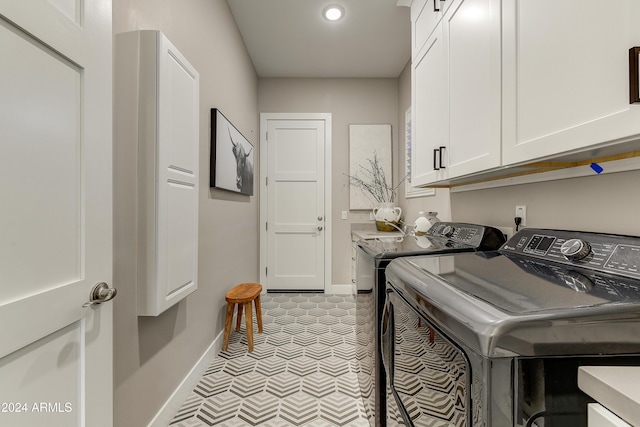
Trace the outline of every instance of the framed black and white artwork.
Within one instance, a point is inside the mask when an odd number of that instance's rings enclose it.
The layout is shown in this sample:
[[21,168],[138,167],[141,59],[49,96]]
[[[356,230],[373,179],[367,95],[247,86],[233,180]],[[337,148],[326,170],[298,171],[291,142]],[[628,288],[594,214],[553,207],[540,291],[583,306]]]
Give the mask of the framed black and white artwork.
[[211,150],[210,173],[210,187],[222,189],[247,195],[253,195],[254,177],[254,147],[217,108],[211,108]]
[[[383,178],[384,182],[393,188],[391,124],[349,124],[349,176],[377,183],[381,182],[376,178]],[[377,206],[377,202],[382,201],[373,199],[363,190],[352,185],[350,185],[350,210],[369,210]],[[375,164],[375,173],[371,165]]]

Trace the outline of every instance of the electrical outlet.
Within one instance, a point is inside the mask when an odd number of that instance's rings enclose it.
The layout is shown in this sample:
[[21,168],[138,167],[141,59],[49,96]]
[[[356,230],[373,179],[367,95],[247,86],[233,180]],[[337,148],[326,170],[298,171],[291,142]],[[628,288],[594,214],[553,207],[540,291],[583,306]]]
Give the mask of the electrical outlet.
[[348,219],[348,211],[344,210],[341,213],[341,219],[344,220]]
[[515,211],[515,216],[521,218],[521,221],[520,226],[526,226],[527,223],[526,218],[526,206],[522,205],[520,206],[516,206]]

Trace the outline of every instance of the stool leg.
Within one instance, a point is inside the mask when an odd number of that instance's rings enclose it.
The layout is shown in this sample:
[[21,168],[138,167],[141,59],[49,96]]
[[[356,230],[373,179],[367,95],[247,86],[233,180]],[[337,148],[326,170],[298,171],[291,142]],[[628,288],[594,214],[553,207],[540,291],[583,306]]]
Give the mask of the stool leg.
[[252,311],[252,307],[251,302],[247,302],[249,303],[244,303],[245,307],[245,312],[246,326],[248,346],[248,351],[251,352],[253,351],[253,342]]
[[223,351],[226,351],[228,347],[230,337],[231,329],[233,319],[233,315],[234,303],[227,303],[227,306],[225,322],[224,332]]
[[236,322],[236,330],[237,332],[240,331],[242,317],[243,311],[243,305],[242,303],[238,303],[237,317]]
[[262,333],[263,331],[262,317],[261,312],[261,307],[260,296],[259,294],[255,300],[256,317],[257,319],[258,329],[259,333]]

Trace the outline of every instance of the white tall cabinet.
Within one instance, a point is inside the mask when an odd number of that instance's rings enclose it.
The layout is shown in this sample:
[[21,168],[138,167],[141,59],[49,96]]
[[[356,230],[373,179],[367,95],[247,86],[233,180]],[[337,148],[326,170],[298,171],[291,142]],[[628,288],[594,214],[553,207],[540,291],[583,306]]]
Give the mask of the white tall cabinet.
[[168,39],[159,31],[145,30],[118,34],[116,38],[116,106],[115,110],[116,138],[114,145],[119,154],[114,160],[118,175],[123,174],[131,179],[126,181],[117,175],[114,193],[119,200],[130,200],[135,207],[124,206],[115,212],[116,218],[132,230],[126,242],[115,242],[116,251],[120,248],[125,252],[130,245],[136,248],[135,258],[115,262],[118,269],[134,265],[137,282],[137,309],[139,315],[157,316],[197,289],[198,230],[199,140],[199,76],[197,71]]
[[[412,126],[413,132],[412,185],[420,185],[479,171],[500,165],[500,0],[448,0],[444,2],[432,1],[412,3],[413,39],[412,62]],[[433,10],[433,3],[440,4],[438,13]]]

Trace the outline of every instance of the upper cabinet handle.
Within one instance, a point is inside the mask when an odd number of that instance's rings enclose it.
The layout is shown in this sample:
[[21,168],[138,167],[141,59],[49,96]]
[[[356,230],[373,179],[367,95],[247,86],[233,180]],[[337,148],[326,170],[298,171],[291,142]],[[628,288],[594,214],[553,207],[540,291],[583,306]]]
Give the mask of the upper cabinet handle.
[[640,53],[640,47],[632,47],[629,51],[629,61],[630,83],[629,87],[630,89],[630,102],[631,104],[640,102],[640,75],[639,71]]
[[436,5],[438,5],[440,0],[435,0],[433,1],[434,7],[434,12],[439,12],[440,10],[438,6]]
[[435,170],[439,170],[438,165],[437,167],[437,162],[439,149],[434,149],[433,158],[433,169]]
[[446,168],[444,165],[442,155],[443,157],[443,153],[446,147],[445,146],[441,146],[439,150],[439,161],[441,170]]

